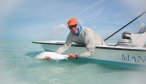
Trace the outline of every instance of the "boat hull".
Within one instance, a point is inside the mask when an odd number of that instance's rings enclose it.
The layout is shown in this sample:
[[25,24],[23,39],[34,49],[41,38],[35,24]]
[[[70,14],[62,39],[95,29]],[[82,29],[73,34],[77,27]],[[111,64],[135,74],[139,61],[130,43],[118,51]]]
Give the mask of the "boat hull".
[[[145,67],[146,63],[146,49],[144,48],[133,48],[125,47],[109,46],[96,46],[95,52],[94,56],[92,56],[88,57],[88,58],[100,61],[102,61],[110,63],[114,62],[112,63],[115,64],[113,63],[118,64],[125,64],[130,65],[128,64],[135,65],[142,65],[142,66],[144,65]],[[87,50],[86,47],[81,46],[77,45],[72,45],[72,47],[71,47],[66,51],[62,54],[71,54],[69,53],[79,54],[86,51]],[[63,43],[38,43],[45,49],[43,50],[50,51],[56,51],[59,47],[63,45]]]

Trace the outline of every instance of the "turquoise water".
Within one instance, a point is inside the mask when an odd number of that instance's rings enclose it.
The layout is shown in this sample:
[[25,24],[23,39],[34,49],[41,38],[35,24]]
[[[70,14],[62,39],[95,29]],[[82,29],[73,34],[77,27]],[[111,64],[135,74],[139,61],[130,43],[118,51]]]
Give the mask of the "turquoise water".
[[146,71],[144,70],[127,69],[117,68],[110,68],[107,66],[102,65],[94,62],[92,62],[92,60],[85,59],[69,60],[57,61],[59,62],[53,61],[44,61],[35,59],[35,57],[38,53],[43,52],[43,50],[40,45],[34,44],[30,42],[32,41],[0,41],[0,84],[145,84],[146,80]]

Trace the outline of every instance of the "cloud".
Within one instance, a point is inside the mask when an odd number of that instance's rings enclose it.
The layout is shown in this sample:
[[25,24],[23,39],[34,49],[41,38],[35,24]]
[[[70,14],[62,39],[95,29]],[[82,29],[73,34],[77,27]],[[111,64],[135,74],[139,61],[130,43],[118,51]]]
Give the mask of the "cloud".
[[[20,38],[25,39],[33,39],[31,38],[36,39],[47,39],[51,38],[56,39],[56,38],[58,39],[61,35],[65,36],[67,35],[69,30],[68,29],[66,25],[64,24],[58,24],[53,26],[48,24],[49,23],[44,23],[40,24],[33,24],[22,26],[20,26],[16,28],[13,30],[7,29],[5,32],[5,38],[9,38],[13,39],[17,38],[16,39]],[[66,37],[62,38],[62,39],[66,39],[64,38]],[[57,32],[57,37],[56,35]]]
[[[88,6],[86,6],[88,7],[79,12],[80,16],[81,15],[91,10],[94,10],[96,8],[97,11],[96,5],[97,6],[103,3],[105,0],[99,0],[94,3]],[[98,7],[98,9],[99,9],[99,8]]]
[[54,26],[53,27],[54,31],[57,31],[67,29],[67,26],[64,24],[58,24]]
[[123,0],[125,3],[126,4],[133,7],[134,8],[139,10],[140,8],[140,11],[146,11],[146,0]]

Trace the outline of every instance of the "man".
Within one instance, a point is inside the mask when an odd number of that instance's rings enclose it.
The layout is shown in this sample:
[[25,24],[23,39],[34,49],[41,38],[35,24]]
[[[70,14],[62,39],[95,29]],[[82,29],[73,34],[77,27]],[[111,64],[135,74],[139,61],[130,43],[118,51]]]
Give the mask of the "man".
[[68,36],[64,45],[59,48],[56,52],[58,53],[62,53],[68,49],[71,45],[73,42],[74,42],[81,45],[85,45],[87,47],[87,51],[86,51],[82,53],[77,55],[78,54],[69,54],[69,58],[74,58],[83,57],[92,56],[94,53],[96,45],[106,45],[102,38],[90,29],[88,28],[84,28],[80,25],[78,20],[75,18],[71,18],[69,19],[67,25],[68,23],[68,27],[70,30],[70,32]]

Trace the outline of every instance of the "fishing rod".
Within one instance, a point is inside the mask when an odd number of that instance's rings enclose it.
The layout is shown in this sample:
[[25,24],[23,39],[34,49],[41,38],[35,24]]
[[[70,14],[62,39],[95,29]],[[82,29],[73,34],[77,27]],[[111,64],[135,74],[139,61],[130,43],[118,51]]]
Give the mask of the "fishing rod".
[[135,18],[125,25],[112,34],[105,39],[103,40],[106,41],[107,40],[114,35],[120,31],[133,22],[146,13],[146,11],[144,11],[144,12]]

